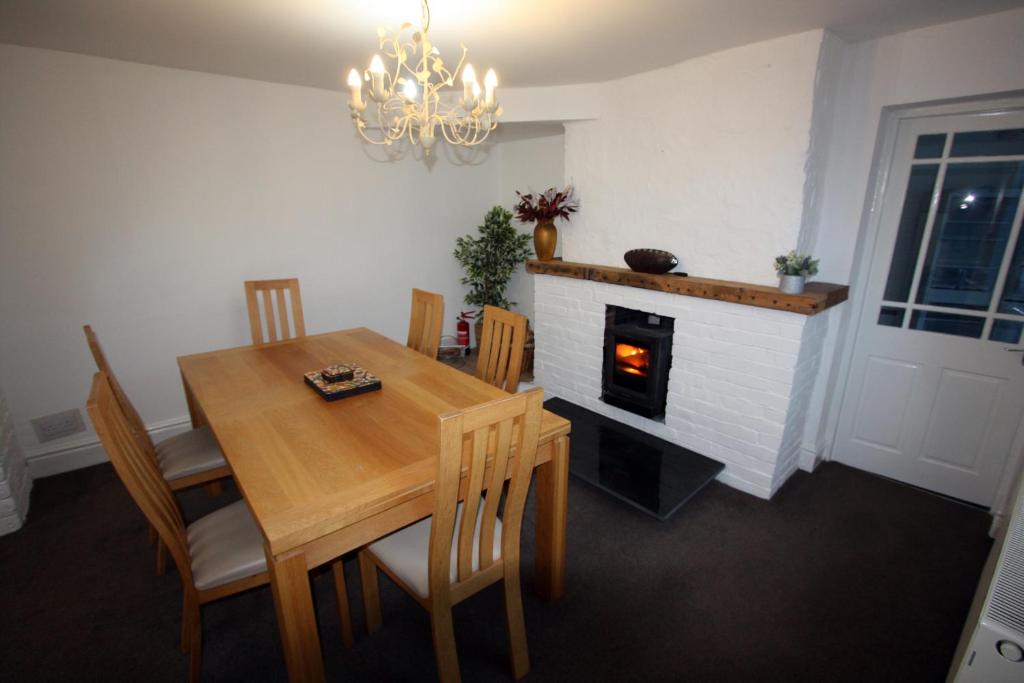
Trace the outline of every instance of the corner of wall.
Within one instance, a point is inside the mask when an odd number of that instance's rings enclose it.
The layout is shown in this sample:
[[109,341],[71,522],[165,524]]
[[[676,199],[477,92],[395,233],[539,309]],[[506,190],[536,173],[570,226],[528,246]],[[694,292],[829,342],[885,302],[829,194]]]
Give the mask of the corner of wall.
[[29,473],[25,458],[16,435],[5,397],[0,392],[0,536],[20,529],[27,517],[33,476]]
[[796,249],[804,253],[812,253],[821,230],[824,183],[832,135],[842,62],[844,42],[830,31],[824,30],[822,34],[813,89],[813,101],[807,151],[804,165],[805,175],[803,191],[803,211]]

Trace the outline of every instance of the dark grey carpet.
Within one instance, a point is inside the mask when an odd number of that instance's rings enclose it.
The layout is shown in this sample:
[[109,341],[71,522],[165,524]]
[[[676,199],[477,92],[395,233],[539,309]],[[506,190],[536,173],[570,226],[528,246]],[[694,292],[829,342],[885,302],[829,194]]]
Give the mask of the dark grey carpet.
[[[570,485],[568,595],[556,604],[543,603],[532,594],[532,520],[524,531],[525,606],[532,665],[532,681],[941,681],[945,675],[988,548],[986,513],[838,465],[825,463],[814,475],[799,473],[768,503],[713,482],[667,522],[660,522],[574,479]],[[145,523],[107,464],[36,481],[28,526],[0,540],[0,679],[12,681],[185,681],[186,657],[178,653],[180,589],[176,571],[155,577]],[[435,679],[428,617],[414,602],[383,578],[384,629],[369,638],[363,628],[357,566],[349,559],[347,572],[357,634],[355,649],[342,650],[329,572],[315,574],[314,584],[327,672],[331,680],[414,681]],[[204,608],[204,680],[211,681],[282,680],[285,674],[270,591],[264,587]],[[499,590],[492,588],[455,608],[455,624],[463,676],[466,681],[510,681]],[[233,490],[216,500],[194,490],[181,498],[189,519],[237,497]]]

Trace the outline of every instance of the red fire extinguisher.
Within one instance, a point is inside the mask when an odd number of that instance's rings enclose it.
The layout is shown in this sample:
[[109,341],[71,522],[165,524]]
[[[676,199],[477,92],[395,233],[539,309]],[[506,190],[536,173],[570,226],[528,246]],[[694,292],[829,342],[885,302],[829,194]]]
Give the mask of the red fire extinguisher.
[[457,344],[465,349],[469,347],[470,343],[469,334],[469,329],[470,329],[468,320],[473,317],[473,312],[462,311],[457,319]]

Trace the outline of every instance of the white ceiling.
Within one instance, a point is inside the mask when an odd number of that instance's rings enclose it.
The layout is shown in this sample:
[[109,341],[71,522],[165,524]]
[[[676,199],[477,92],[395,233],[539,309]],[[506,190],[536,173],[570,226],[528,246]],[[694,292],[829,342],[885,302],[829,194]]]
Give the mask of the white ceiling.
[[[469,48],[470,60],[481,74],[489,66],[496,67],[503,86],[517,87],[602,81],[664,66],[710,52],[824,26],[853,41],[1022,6],[1024,0],[432,0],[431,37],[449,63],[456,63],[460,40]],[[54,49],[158,65],[336,90],[344,90],[343,77],[352,66],[365,67],[376,46],[376,28],[382,24],[419,23],[419,0],[0,0],[0,42]]]

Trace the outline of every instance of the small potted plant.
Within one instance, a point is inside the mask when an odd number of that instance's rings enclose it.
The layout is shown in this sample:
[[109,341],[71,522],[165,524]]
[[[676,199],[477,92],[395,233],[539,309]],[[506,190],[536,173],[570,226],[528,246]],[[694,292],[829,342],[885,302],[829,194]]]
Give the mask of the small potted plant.
[[789,294],[798,294],[803,292],[806,279],[818,273],[819,260],[808,254],[799,254],[792,249],[789,253],[777,256],[774,262],[774,267],[780,278],[780,291]]
[[570,185],[561,191],[553,187],[535,197],[533,193],[523,194],[516,192],[519,201],[514,208],[518,220],[525,223],[536,222],[533,237],[537,258],[542,261],[553,260],[557,239],[557,230],[554,225],[554,219],[561,218],[568,221],[571,214],[578,210],[579,202],[575,195],[574,187]]
[[[484,224],[478,227],[479,237],[465,236],[457,238],[454,256],[466,273],[461,282],[471,288],[465,297],[465,302],[471,306],[481,307],[489,305],[507,309],[516,303],[507,300],[506,292],[510,279],[516,270],[530,255],[528,234],[518,232],[511,224],[512,213],[500,206],[495,206],[486,214]],[[481,316],[477,316],[476,321],[477,345],[483,321]]]

